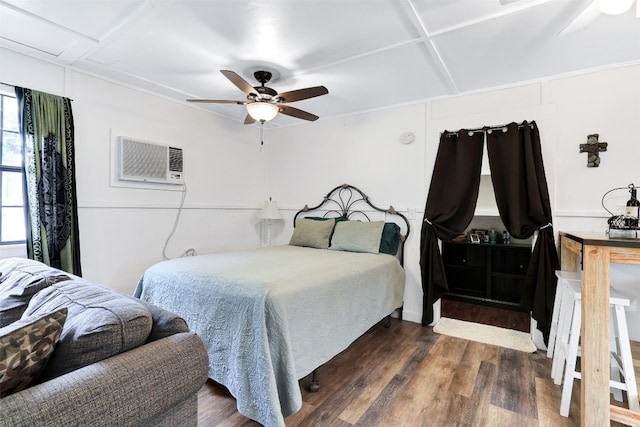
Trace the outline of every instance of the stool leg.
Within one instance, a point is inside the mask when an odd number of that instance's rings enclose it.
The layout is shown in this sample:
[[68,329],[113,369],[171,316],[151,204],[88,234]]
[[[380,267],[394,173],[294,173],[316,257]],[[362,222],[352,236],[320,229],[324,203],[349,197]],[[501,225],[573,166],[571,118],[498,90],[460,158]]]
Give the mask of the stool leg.
[[569,338],[569,343],[566,358],[565,374],[560,407],[560,414],[565,417],[568,417],[569,413],[572,392],[574,379],[580,376],[575,369],[580,335],[581,321],[581,301],[574,301],[573,318],[571,322],[571,328]]
[[557,332],[551,371],[551,376],[555,385],[560,385],[562,381],[563,370],[565,361],[567,356],[566,351],[570,339],[569,334],[574,305],[575,303],[572,293],[563,286],[561,301],[561,305]]
[[555,294],[554,301],[550,331],[548,343],[549,343],[547,350],[547,357],[549,358],[553,357],[555,348],[556,341],[556,337],[558,332],[558,326],[561,309],[563,282],[562,278],[557,281],[557,285]]
[[[622,379],[620,375],[622,367],[619,365],[615,356],[610,357],[610,379],[612,380],[611,391],[615,400],[619,402],[623,402],[622,388],[615,386],[615,383],[622,384]],[[617,343],[618,332],[615,308],[615,306],[611,306],[610,315],[611,313],[610,332],[610,354],[615,355],[620,354]]]
[[629,409],[640,413],[640,405],[638,399],[638,392],[637,388],[628,332],[625,313],[623,306],[615,305],[615,320],[618,331],[618,345],[620,349],[620,356],[622,360],[622,366],[629,405]]

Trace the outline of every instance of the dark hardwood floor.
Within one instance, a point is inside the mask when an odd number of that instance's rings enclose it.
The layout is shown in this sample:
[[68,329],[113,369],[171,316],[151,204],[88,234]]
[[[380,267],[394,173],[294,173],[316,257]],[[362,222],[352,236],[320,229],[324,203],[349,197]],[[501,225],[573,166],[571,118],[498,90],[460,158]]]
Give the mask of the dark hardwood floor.
[[530,316],[528,313],[499,308],[469,303],[443,298],[441,301],[441,315],[444,317],[485,324],[525,332],[530,332]]
[[[390,329],[377,324],[348,348],[321,368],[319,376],[321,387],[318,393],[308,393],[305,388],[310,378],[300,380],[303,402],[301,410],[286,419],[286,426],[439,426],[579,426],[579,382],[575,383],[569,419],[559,416],[561,387],[554,385],[550,377],[551,361],[544,352],[526,353],[437,334],[430,328],[414,323],[393,319]],[[222,386],[210,381],[199,392],[199,426],[255,426],[259,424],[237,413],[235,399]]]

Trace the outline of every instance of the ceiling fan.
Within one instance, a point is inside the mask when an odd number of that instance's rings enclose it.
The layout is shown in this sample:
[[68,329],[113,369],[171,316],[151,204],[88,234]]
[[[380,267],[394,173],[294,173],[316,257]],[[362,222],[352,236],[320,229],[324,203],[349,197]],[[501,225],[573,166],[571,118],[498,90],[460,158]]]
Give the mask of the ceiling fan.
[[221,73],[243,92],[247,95],[244,101],[228,100],[187,99],[188,102],[231,104],[245,105],[248,113],[243,124],[251,124],[257,121],[263,123],[272,119],[279,113],[305,120],[314,121],[320,117],[307,112],[285,104],[293,102],[328,94],[327,88],[323,86],[317,86],[280,93],[264,85],[272,79],[272,73],[268,71],[254,71],[254,77],[261,85],[253,86],[235,72],[221,69]]
[[[616,15],[624,13],[630,10],[635,1],[636,5],[635,11],[636,17],[640,18],[640,0],[596,0],[592,0],[575,18],[558,33],[558,35],[564,35],[576,32],[585,28],[592,23],[603,14],[608,15]],[[500,0],[501,5],[506,5],[520,0]]]
[[635,11],[636,17],[640,18],[640,2],[639,0],[593,0],[581,13],[562,30],[560,31],[559,35],[567,34],[578,31],[586,27],[595,21],[600,16],[603,14],[610,15],[616,15],[624,13],[630,10],[634,2],[636,1],[636,6]]

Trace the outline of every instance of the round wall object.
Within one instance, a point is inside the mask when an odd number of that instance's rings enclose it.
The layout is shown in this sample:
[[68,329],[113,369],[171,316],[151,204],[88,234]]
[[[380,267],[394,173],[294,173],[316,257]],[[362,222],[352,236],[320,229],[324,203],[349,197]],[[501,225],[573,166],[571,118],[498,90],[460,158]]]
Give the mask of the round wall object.
[[399,142],[403,144],[409,144],[413,142],[415,138],[415,136],[413,132],[405,132],[401,134],[399,138]]

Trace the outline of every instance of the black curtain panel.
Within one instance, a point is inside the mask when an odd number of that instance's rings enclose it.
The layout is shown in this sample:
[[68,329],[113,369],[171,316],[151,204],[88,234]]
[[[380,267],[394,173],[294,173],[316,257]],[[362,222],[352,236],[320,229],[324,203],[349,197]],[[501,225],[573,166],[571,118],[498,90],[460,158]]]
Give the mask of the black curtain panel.
[[536,122],[525,122],[520,124],[512,123],[503,128],[487,131],[487,147],[493,185],[500,216],[507,230],[512,236],[522,239],[530,237],[539,230],[526,276],[523,295],[520,306],[532,311],[532,317],[537,320],[537,325],[547,344],[557,279],[554,272],[560,267],[555,244],[550,202],[542,156],[539,133]]
[[421,233],[420,252],[420,262],[423,292],[423,306],[422,325],[427,325],[433,322],[433,305],[448,288],[444,271],[444,267],[437,239],[450,240],[464,232],[473,218],[479,189],[484,137],[483,132],[461,130],[457,132],[444,132],[441,136],[426,204]]

